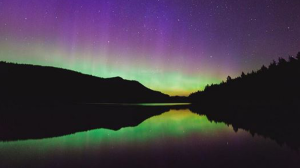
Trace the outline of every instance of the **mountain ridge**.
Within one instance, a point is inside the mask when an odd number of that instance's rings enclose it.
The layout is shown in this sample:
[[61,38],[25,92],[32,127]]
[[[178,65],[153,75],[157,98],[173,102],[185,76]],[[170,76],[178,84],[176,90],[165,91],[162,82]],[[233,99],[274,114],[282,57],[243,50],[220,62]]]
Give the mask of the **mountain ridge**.
[[126,80],[120,77],[103,78],[66,69],[47,66],[9,63],[1,61],[0,64],[0,73],[1,83],[0,85],[3,89],[0,98],[1,102],[8,103],[18,103],[22,102],[26,103],[30,102],[49,103],[88,103],[86,102],[109,103],[111,102],[116,103],[122,102],[123,103],[156,102],[168,102],[170,97],[169,95],[150,89],[140,83],[140,82],[132,80]]

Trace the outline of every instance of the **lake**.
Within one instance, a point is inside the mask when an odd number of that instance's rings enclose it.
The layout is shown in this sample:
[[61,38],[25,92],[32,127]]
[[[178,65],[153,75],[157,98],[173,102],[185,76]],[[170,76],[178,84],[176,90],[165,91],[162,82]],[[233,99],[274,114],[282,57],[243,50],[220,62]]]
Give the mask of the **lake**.
[[105,128],[101,128],[78,132],[67,135],[55,137],[5,141],[0,142],[0,168],[50,167],[48,168],[62,167],[79,168],[86,167],[153,167],[157,168],[178,167],[241,167],[291,167],[300,168],[300,154],[296,151],[291,149],[285,145],[281,146],[272,140],[261,136],[253,136],[248,132],[240,129],[236,132],[231,126],[221,122],[219,123],[212,122],[204,115],[200,115],[192,112],[188,109],[171,109],[150,117],[138,123],[137,125],[127,126],[114,130]]

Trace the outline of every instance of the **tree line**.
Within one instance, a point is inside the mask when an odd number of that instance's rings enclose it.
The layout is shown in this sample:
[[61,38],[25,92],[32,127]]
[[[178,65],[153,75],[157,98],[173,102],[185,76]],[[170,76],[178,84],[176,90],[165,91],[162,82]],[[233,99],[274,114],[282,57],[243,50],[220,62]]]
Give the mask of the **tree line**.
[[272,100],[287,101],[298,100],[300,97],[300,51],[296,57],[290,56],[287,61],[283,58],[279,58],[278,61],[272,61],[268,67],[264,65],[258,70],[250,72],[246,74],[244,72],[238,77],[233,79],[229,75],[226,80],[218,84],[207,85],[203,91],[199,91],[190,95],[189,97],[193,102],[208,101],[221,101],[241,100],[256,101],[267,101]]

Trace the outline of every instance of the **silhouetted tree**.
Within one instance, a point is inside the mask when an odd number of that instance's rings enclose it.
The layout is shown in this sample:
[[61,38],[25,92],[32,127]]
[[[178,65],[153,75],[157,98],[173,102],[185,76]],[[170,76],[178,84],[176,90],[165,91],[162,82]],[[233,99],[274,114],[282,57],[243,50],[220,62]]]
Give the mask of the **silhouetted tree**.
[[289,62],[296,62],[298,60],[293,57],[293,56],[289,56]]
[[285,65],[287,62],[285,59],[280,57],[278,63],[278,65]]
[[266,72],[268,70],[266,66],[264,65],[263,65],[260,70],[262,72]]
[[299,51],[296,57],[299,61],[300,59],[300,53]]
[[243,73],[242,71],[241,78],[245,78],[246,76],[244,72]]
[[204,90],[207,90],[210,86],[208,84],[206,85]]
[[273,69],[276,68],[277,64],[275,60],[274,59],[270,65],[269,64],[269,69]]
[[227,78],[227,82],[233,81],[232,80],[232,79],[229,75]]

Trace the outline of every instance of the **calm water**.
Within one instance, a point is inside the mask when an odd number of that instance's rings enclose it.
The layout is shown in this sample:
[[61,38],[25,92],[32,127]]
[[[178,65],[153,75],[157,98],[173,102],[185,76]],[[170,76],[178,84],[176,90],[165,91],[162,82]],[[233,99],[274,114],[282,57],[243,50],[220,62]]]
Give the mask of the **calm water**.
[[146,120],[137,126],[133,127],[126,127],[116,131],[105,129],[97,129],[59,137],[36,140],[30,140],[6,142],[0,142],[0,168],[29,167],[70,167],[74,168],[79,167],[153,167],[157,168],[178,167],[295,167],[300,168],[300,154],[292,150],[285,146],[280,146],[271,140],[258,136],[252,137],[250,133],[242,130],[235,132],[232,127],[222,123],[212,123],[204,116],[195,114],[188,110],[171,110],[160,115],[154,116]]
[[123,104],[117,103],[86,103],[88,104],[92,104],[105,105],[109,105],[124,106],[187,106],[191,104],[192,103],[136,103],[138,104],[134,103],[121,103]]

